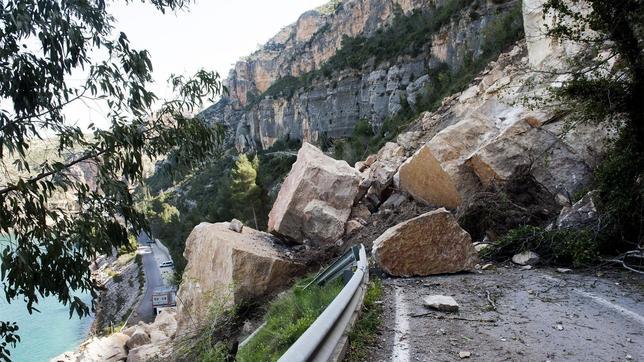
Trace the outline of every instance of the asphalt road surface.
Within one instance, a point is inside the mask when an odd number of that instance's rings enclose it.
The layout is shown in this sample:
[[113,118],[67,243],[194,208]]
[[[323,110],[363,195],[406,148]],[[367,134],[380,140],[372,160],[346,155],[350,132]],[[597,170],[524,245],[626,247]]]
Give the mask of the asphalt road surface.
[[139,321],[143,321],[147,323],[154,321],[155,317],[154,309],[152,305],[152,295],[155,288],[164,286],[164,284],[159,265],[155,256],[155,249],[158,250],[158,248],[153,248],[147,243],[151,241],[148,235],[143,233],[139,235],[139,242],[140,246],[138,251],[142,256],[143,267],[146,280],[146,288],[144,296],[136,310],[136,312],[130,320],[130,324],[135,324]]
[[[587,273],[560,274],[550,270],[520,270],[515,267],[500,267],[495,270],[473,273],[402,279],[390,278],[383,281],[385,292],[383,304],[385,310],[379,345],[372,350],[370,360],[403,362],[430,361],[460,361],[464,358],[475,361],[644,361],[644,277],[631,273],[598,276]],[[423,306],[423,297],[436,294],[453,296],[461,307],[457,313],[434,311]]]

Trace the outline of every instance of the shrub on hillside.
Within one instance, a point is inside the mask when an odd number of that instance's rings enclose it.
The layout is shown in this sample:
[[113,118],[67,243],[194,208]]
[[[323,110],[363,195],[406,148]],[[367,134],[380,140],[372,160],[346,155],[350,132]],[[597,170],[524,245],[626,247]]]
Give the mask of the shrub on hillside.
[[511,258],[514,254],[526,251],[533,251],[539,254],[542,260],[550,264],[579,267],[591,265],[597,261],[599,256],[599,250],[598,239],[594,233],[586,229],[562,229],[548,230],[538,227],[526,225],[512,230],[496,241],[489,247],[482,251],[482,256],[489,259],[504,260]]

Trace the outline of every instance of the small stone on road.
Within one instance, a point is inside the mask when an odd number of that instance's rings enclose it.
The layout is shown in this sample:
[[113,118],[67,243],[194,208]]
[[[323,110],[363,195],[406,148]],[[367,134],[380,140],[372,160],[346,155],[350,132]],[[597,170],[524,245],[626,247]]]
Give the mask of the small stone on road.
[[459,307],[458,303],[454,299],[454,298],[450,296],[438,295],[432,295],[424,297],[424,306],[435,309],[440,311],[453,312],[458,311]]
[[512,262],[519,265],[533,265],[538,263],[540,259],[539,255],[534,252],[530,251],[525,251],[520,253],[516,254],[512,257]]

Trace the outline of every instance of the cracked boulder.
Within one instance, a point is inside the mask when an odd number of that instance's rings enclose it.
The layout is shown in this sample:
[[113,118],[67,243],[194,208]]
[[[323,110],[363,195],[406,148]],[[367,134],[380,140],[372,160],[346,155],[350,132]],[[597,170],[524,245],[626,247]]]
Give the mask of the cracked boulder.
[[372,254],[378,266],[390,275],[403,277],[422,276],[473,270],[478,261],[477,253],[472,243],[470,235],[458,225],[453,215],[445,209],[441,208],[421,215],[396,225],[385,231],[373,244]]
[[297,160],[293,165],[289,174],[282,185],[276,200],[269,215],[268,228],[269,232],[285,237],[300,244],[306,239],[316,242],[329,243],[334,242],[342,236],[354,202],[358,195],[358,187],[361,180],[360,173],[344,161],[339,161],[327,156],[313,145],[304,143],[298,154]]

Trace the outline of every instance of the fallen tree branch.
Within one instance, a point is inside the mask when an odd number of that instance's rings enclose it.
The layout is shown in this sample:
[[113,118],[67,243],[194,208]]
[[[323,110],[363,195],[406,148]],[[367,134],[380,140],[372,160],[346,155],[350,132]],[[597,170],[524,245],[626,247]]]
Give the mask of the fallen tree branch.
[[491,299],[491,295],[489,291],[487,289],[486,292],[487,300],[490,305],[494,311],[497,311],[497,308],[495,302]]

